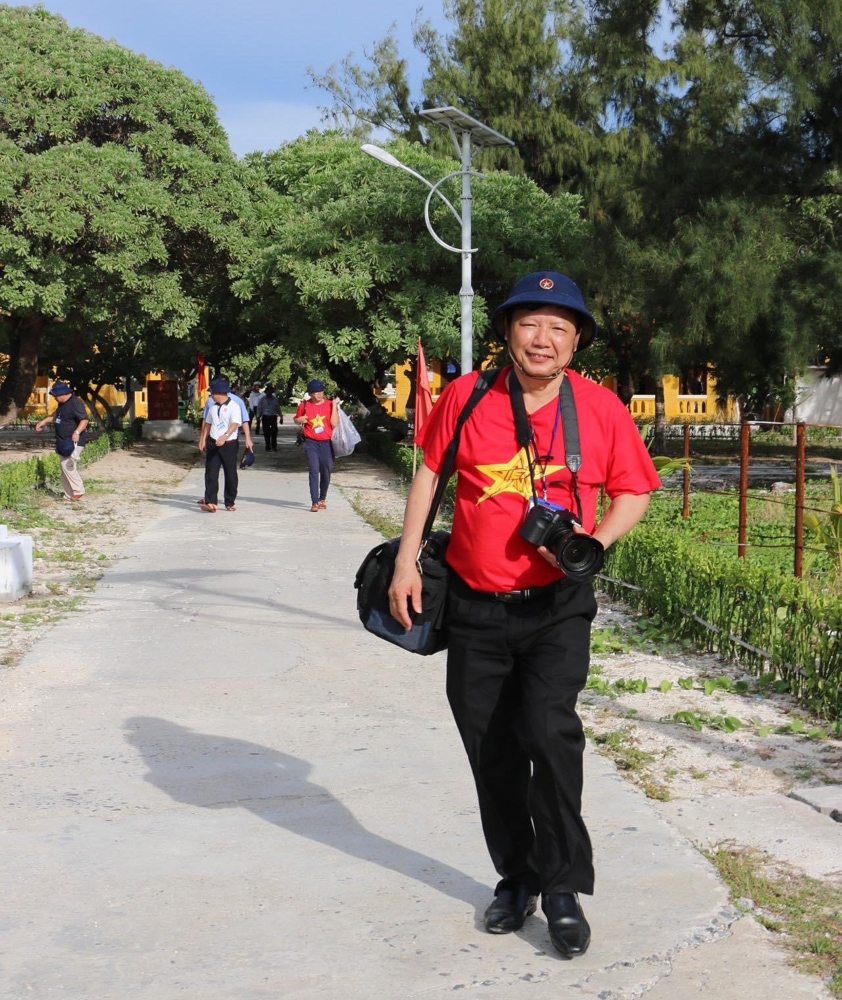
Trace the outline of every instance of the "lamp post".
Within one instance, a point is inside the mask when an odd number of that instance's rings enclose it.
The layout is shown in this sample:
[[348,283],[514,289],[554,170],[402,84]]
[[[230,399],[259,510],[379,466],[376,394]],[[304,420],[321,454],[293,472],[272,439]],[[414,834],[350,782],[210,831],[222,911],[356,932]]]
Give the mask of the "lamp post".
[[[473,369],[473,319],[472,256],[478,249],[472,247],[472,209],[471,176],[480,176],[470,169],[474,153],[483,147],[513,145],[513,141],[452,106],[419,111],[421,115],[433,122],[448,128],[461,163],[461,170],[452,172],[433,184],[421,175],[378,146],[367,144],[362,145],[363,151],[386,164],[404,170],[426,185],[429,191],[425,205],[425,221],[431,236],[445,249],[462,255],[462,282],[459,294],[461,309],[461,370],[463,374]],[[461,226],[461,247],[455,247],[444,242],[433,229],[430,218],[430,205],[433,195],[439,195]],[[462,176],[461,205],[461,215],[439,189],[444,182],[455,176]]]

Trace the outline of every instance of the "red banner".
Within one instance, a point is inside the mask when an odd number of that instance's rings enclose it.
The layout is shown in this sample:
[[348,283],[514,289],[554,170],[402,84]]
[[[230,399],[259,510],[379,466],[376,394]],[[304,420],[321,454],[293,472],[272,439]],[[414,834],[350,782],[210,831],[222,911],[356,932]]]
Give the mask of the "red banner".
[[197,394],[208,388],[208,387],[204,357],[202,353],[200,352],[197,357],[197,372],[196,377],[197,387],[196,385]]
[[430,414],[433,404],[427,367],[420,338],[417,344],[416,390],[414,429],[415,436],[419,433]]

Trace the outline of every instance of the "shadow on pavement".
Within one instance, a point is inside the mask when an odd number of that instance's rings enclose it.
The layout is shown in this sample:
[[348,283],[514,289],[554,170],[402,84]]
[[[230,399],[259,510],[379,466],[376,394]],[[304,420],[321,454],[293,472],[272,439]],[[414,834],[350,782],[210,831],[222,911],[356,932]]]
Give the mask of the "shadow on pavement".
[[208,809],[244,808],[265,821],[343,853],[423,883],[444,894],[478,908],[486,902],[491,890],[466,874],[436,860],[387,839],[363,827],[350,810],[323,787],[307,779],[313,767],[309,762],[275,749],[247,741],[197,732],[164,719],[151,717],[136,717],[126,720],[126,740],[138,750],[148,771],[144,778],[177,802]]

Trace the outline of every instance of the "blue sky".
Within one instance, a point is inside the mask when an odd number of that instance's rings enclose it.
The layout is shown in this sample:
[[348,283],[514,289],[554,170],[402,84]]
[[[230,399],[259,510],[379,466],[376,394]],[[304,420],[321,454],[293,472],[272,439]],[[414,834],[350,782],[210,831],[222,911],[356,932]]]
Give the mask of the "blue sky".
[[240,155],[255,149],[271,149],[321,123],[318,106],[329,103],[326,93],[311,87],[306,67],[322,72],[352,51],[363,62],[363,50],[385,35],[394,22],[402,56],[409,60],[412,86],[418,92],[425,62],[412,48],[411,29],[418,10],[441,30],[447,27],[440,0],[344,0],[228,0],[73,0],[44,0],[42,5],[65,18],[71,26],[84,28],[165,64],[176,67],[203,84],[215,100],[234,151]]

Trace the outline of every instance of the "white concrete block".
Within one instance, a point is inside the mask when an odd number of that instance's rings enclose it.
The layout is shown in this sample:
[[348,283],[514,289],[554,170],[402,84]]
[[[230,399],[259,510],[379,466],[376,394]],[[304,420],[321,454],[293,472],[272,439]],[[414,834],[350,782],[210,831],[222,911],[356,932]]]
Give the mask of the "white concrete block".
[[10,536],[6,525],[0,525],[0,602],[10,602],[31,594],[33,579],[33,552],[31,536],[21,535]]
[[148,420],[143,423],[142,435],[145,440],[172,441],[183,441],[192,442],[196,440],[196,433],[190,425],[178,420],[160,420],[154,421]]

